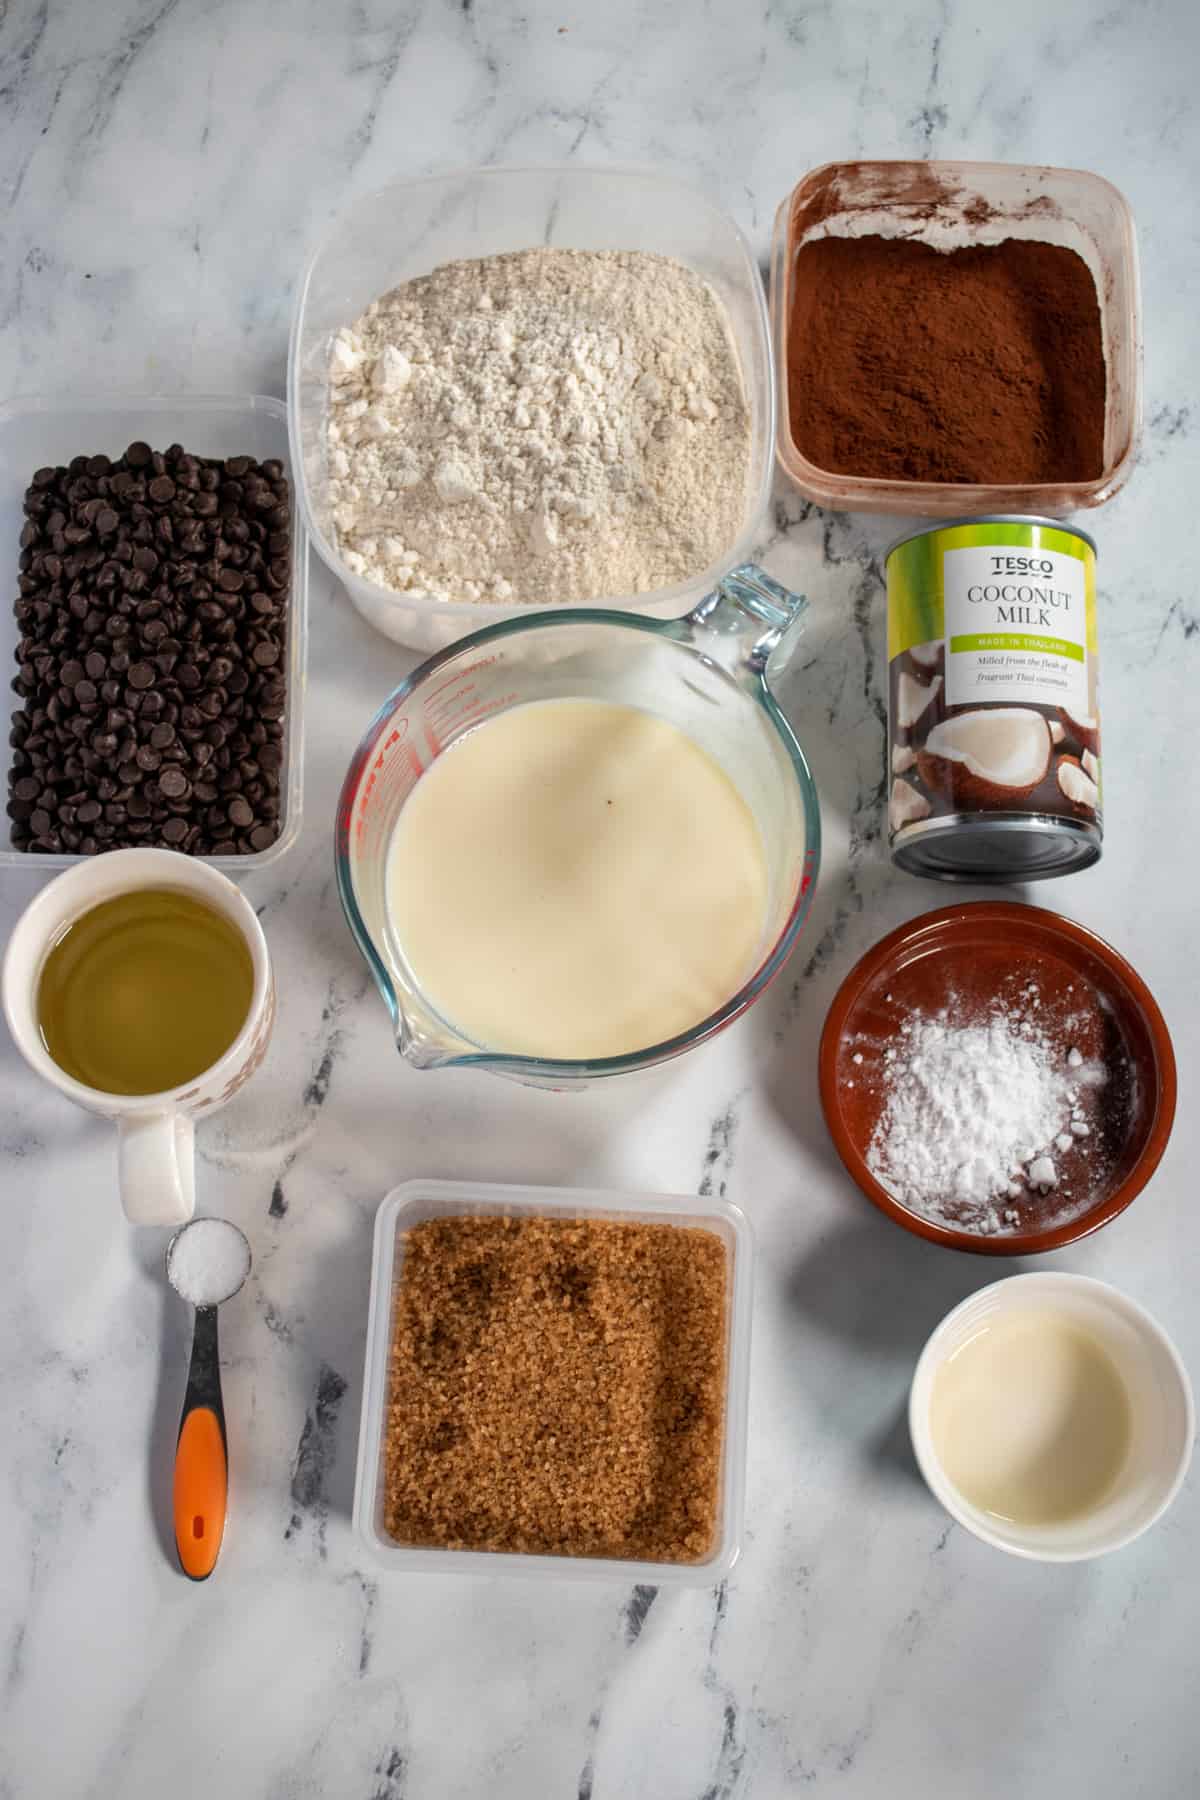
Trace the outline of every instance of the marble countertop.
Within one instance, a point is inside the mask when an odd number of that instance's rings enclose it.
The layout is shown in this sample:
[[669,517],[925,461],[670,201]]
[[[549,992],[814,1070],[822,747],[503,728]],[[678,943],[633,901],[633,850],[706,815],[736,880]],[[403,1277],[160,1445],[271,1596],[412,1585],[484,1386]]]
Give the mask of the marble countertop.
[[[266,1066],[199,1136],[199,1206],[234,1218],[252,1239],[255,1273],[222,1322],[234,1490],[228,1539],[214,1580],[192,1588],[168,1555],[169,1471],[186,1364],[186,1316],[161,1279],[162,1235],[126,1228],[116,1200],[113,1134],[39,1084],[4,1041],[0,1128],[7,1236],[0,1265],[0,1796],[378,1800],[716,1800],[813,1792],[860,1800],[924,1793],[984,1800],[1179,1800],[1200,1790],[1197,1478],[1157,1530],[1110,1560],[1055,1569],[1005,1559],[951,1526],[916,1477],[902,1414],[914,1355],[947,1307],[1014,1265],[933,1250],[878,1217],[839,1169],[818,1112],[814,1047],[838,980],[881,933],[947,897],[890,869],[879,835],[884,700],[880,551],[895,522],[819,514],[780,487],[763,534],[765,566],[814,600],[812,625],[782,693],[822,793],[827,847],[813,918],[784,980],[738,1027],[654,1085],[562,1098],[455,1071],[420,1075],[401,1065],[336,901],[329,846],[333,799],[360,727],[413,659],[371,633],[314,561],[304,835],[277,870],[247,881],[281,973],[281,1016]],[[1120,1221],[1053,1263],[1111,1279],[1151,1307],[1200,1373],[1195,1172],[1200,1146],[1192,1089],[1200,1038],[1194,875],[1200,806],[1192,777],[1200,628],[1191,527],[1200,479],[1195,313],[1200,241],[1179,197],[1200,156],[1194,92],[1200,17],[1188,0],[1058,5],[706,4],[290,0],[11,1],[0,13],[5,252],[0,269],[0,392],[282,390],[291,292],[307,248],[345,200],[396,177],[474,161],[648,161],[707,185],[765,252],[773,209],[805,168],[847,154],[1029,160],[1096,168],[1126,192],[1139,224],[1145,301],[1147,437],[1131,486],[1091,521],[1099,538],[1108,844],[1098,870],[1027,892],[1109,936],[1158,991],[1176,1041],[1183,1099],[1174,1138],[1152,1187]],[[751,1214],[759,1240],[745,1554],[717,1591],[394,1577],[370,1567],[349,1526],[373,1211],[392,1184],[416,1174],[726,1194]],[[21,870],[0,884],[4,934],[39,881]]]

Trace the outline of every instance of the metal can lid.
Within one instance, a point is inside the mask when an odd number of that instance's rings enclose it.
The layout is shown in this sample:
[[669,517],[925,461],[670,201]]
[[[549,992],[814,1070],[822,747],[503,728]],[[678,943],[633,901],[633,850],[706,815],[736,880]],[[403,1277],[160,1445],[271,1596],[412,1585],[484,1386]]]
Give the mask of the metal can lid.
[[1097,554],[1096,542],[1089,534],[1073,524],[1046,516],[1014,514],[990,514],[958,517],[907,531],[891,543],[884,552],[885,564],[900,547],[913,540],[933,536],[942,531],[966,525],[1011,524],[1026,524],[1032,526],[1051,528],[1079,538]]
[[1006,812],[943,815],[905,826],[891,841],[891,856],[896,865],[908,873],[934,879],[982,884],[1043,879],[1075,872],[1094,865],[1102,855],[1102,832],[1099,825],[1054,815]]

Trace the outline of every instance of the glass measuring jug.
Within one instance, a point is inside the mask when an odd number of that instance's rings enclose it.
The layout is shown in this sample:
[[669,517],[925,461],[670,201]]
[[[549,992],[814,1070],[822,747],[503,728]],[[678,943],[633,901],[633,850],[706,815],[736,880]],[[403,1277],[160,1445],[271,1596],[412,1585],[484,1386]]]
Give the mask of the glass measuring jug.
[[[767,686],[768,664],[797,629],[807,603],[750,564],[733,571],[684,618],[664,622],[600,608],[538,613],[481,630],[424,662],[386,701],[368,727],[343,783],[336,824],[336,870],[343,911],[391,1013],[398,1049],[415,1067],[468,1066],[555,1088],[663,1063],[715,1035],[756,1001],[786,958],[810,909],[819,860],[820,824],[815,787],[801,748]],[[631,1053],[587,1061],[528,1057],[473,1042],[439,1013],[419,988],[389,918],[386,897],[387,850],[401,810],[423,772],[465,734],[508,708],[553,698],[597,699],[641,708],[680,728],[718,763],[735,785],[757,822],[767,861],[768,901],[753,970],[736,994],[685,1033]]]

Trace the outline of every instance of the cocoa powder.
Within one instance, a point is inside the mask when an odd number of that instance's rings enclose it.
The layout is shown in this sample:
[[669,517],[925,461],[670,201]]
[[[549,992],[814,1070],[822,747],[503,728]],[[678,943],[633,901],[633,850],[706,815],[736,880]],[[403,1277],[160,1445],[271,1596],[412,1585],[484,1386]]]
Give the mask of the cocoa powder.
[[883,479],[1002,484],[1066,483],[1094,479],[1102,472],[1106,382],[1099,307],[1092,274],[1076,251],[1043,242],[1015,239],[943,253],[924,243],[879,237],[828,237],[800,245],[794,259],[787,357],[790,418],[794,444],[809,461],[830,472]]

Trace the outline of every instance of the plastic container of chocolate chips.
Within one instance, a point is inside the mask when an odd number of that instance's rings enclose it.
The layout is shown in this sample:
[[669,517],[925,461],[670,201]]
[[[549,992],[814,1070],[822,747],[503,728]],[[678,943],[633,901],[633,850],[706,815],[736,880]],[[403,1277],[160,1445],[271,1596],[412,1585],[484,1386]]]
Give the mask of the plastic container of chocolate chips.
[[[3,690],[9,697],[7,722],[21,706],[9,683],[16,672],[15,649],[20,636],[12,606],[16,588],[24,493],[36,468],[68,463],[76,456],[104,453],[116,459],[132,441],[143,440],[159,451],[175,441],[197,456],[274,458],[283,463],[292,484],[291,569],[286,658],[287,695],[284,722],[278,838],[265,849],[241,855],[202,858],[235,878],[275,862],[294,842],[301,826],[305,672],[307,652],[307,603],[308,537],[297,506],[290,462],[285,403],[262,395],[196,396],[111,396],[20,399],[0,408],[0,566],[8,571],[9,595],[0,609],[0,667],[4,672]],[[0,836],[0,866],[55,871],[87,859],[80,854],[25,851],[12,848],[6,828]]]

